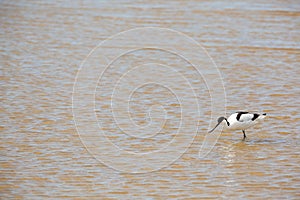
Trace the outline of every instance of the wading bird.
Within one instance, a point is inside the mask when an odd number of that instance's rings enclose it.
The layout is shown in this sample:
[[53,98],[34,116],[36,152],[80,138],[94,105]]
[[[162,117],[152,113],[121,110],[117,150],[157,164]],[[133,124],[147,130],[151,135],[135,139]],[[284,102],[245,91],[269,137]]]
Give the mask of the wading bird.
[[262,114],[253,113],[245,112],[237,112],[230,115],[230,117],[228,119],[224,117],[220,117],[219,116],[217,125],[210,131],[208,132],[210,133],[214,131],[218,125],[222,123],[224,120],[226,123],[226,129],[231,130],[242,130],[244,136],[243,140],[245,140],[246,137],[245,130],[253,126],[266,117],[266,113]]

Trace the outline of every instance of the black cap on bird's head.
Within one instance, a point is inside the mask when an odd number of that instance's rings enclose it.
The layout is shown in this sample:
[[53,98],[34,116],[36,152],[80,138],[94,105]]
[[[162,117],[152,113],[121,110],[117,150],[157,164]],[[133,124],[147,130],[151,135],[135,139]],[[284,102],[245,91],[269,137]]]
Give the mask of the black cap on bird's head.
[[219,117],[218,120],[218,124],[222,122],[224,119],[225,121],[225,117]]

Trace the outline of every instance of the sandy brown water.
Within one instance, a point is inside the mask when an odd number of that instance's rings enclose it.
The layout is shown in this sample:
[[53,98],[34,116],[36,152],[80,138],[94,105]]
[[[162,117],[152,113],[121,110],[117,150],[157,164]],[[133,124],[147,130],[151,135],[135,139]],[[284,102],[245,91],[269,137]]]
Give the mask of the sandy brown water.
[[[0,5],[1,29],[1,71],[1,136],[0,199],[189,199],[300,199],[300,193],[300,127],[300,64],[300,5],[298,1],[237,1],[229,3],[222,1],[202,2],[194,1],[150,1],[76,1],[71,4],[65,2],[1,1]],[[226,93],[226,114],[241,110],[265,112],[269,115],[263,123],[247,131],[248,140],[242,141],[242,132],[223,132],[210,153],[204,158],[197,157],[208,128],[210,117],[210,95],[203,77],[199,76],[190,64],[172,53],[156,49],[146,49],[129,53],[116,60],[99,82],[95,92],[95,113],[105,135],[112,143],[127,152],[151,154],[154,165],[168,158],[152,153],[166,146],[176,135],[182,117],[188,117],[183,139],[193,139],[184,154],[173,162],[155,171],[150,168],[142,168],[146,173],[129,173],[128,160],[111,156],[112,165],[95,159],[93,151],[100,155],[109,152],[104,145],[101,152],[85,148],[75,127],[72,109],[72,97],[75,78],[80,65],[94,47],[112,35],[138,27],[156,27],[172,29],[185,34],[204,46],[220,71]],[[134,68],[147,63],[159,63],[175,69],[174,73],[164,73],[166,68],[159,66],[159,71],[146,72],[142,80],[153,77],[160,77],[169,83],[173,83],[175,94],[166,87],[154,84],[143,85],[137,89],[132,86],[142,77],[133,74],[129,82],[120,86],[121,91],[136,89],[129,100],[130,112],[120,111],[120,124],[116,124],[110,109],[110,96],[120,77]],[[120,126],[130,129],[126,119],[131,118],[133,123],[144,127],[151,121],[148,112],[152,105],[163,105],[167,114],[165,124],[161,125],[159,120],[154,121],[162,127],[159,133],[146,138],[134,137],[144,134],[136,132],[124,134]],[[182,113],[179,100],[176,96],[189,95],[185,84],[174,75],[176,71],[182,74],[194,89],[201,112],[198,121],[198,132],[193,129],[193,113]],[[183,53],[190,49],[171,35],[166,34],[164,39],[177,46]],[[127,46],[120,47],[108,46],[108,56],[119,49],[131,49]],[[124,172],[111,167],[116,160],[124,165]],[[192,99],[187,98],[188,109],[197,109]],[[83,124],[87,131],[91,130],[90,121],[86,120]],[[154,113],[161,113],[161,107],[154,107]],[[145,164],[143,160],[135,160],[137,166]],[[96,63],[107,63],[99,58]],[[168,152],[170,156],[179,152]],[[145,35],[138,36],[147,40]]]

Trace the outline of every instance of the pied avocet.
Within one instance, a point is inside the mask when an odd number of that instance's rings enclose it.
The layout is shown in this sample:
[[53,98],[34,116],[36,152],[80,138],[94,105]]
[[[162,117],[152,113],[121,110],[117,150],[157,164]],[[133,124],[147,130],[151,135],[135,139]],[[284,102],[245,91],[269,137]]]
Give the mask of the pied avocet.
[[266,113],[262,114],[253,113],[245,112],[237,112],[230,115],[230,117],[228,119],[224,117],[220,117],[219,116],[217,125],[210,131],[208,132],[210,133],[214,131],[216,127],[224,121],[226,122],[226,129],[229,130],[242,130],[244,136],[243,141],[246,137],[245,130],[253,126],[266,117]]

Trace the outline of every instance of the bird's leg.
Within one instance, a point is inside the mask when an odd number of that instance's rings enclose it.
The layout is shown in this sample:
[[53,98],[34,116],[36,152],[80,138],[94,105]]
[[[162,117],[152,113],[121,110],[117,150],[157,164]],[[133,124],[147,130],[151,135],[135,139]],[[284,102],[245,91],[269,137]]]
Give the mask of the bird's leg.
[[244,141],[246,139],[246,135],[244,130],[242,130],[244,136],[243,139]]

